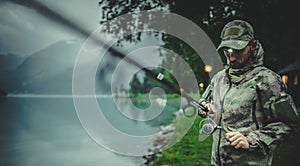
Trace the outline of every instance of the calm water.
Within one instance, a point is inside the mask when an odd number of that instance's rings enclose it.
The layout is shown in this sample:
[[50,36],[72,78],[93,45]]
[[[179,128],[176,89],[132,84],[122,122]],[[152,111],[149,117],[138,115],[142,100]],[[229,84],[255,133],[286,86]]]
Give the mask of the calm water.
[[[99,165],[139,165],[145,161],[140,157],[133,157],[120,155],[112,152],[104,148],[93,141],[85,131],[80,122],[75,111],[72,98],[8,98],[0,103],[0,165],[11,166],[28,166],[41,165],[45,166],[62,165],[66,166]],[[104,114],[115,127],[124,132],[130,133],[133,131],[139,134],[150,134],[159,131],[159,124],[164,118],[148,123],[138,123],[125,117],[122,113],[118,112],[111,99],[103,98],[100,103],[107,103],[100,106]],[[168,113],[162,116],[169,116],[172,115]]]

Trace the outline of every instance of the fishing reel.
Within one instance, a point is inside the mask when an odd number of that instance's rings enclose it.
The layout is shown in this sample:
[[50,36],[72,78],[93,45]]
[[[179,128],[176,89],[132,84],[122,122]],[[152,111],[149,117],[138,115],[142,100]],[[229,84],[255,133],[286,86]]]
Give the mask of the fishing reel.
[[216,129],[220,128],[213,119],[212,120],[209,114],[210,114],[210,108],[204,103],[206,102],[199,102],[194,100],[190,100],[187,105],[183,108],[183,112],[186,117],[192,117],[196,115],[197,114],[203,118],[200,122],[199,125],[199,135],[198,139],[199,141],[203,141],[209,137]]
[[207,117],[201,120],[199,124],[199,134],[198,139],[199,141],[203,141],[211,135],[216,129],[220,128],[215,122],[215,121],[208,116]]
[[209,108],[203,104],[197,101],[193,100],[192,100],[190,101],[189,101],[187,105],[184,107],[183,108],[183,114],[187,117],[193,117],[197,114],[203,118],[207,117],[208,111],[209,113]]

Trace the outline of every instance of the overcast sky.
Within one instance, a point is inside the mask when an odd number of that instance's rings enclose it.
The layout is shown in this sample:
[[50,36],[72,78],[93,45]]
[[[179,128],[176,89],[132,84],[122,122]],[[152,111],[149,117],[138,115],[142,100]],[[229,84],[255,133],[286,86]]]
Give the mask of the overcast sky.
[[[5,2],[0,4],[0,44],[1,52],[8,52],[20,55],[26,55],[31,54],[59,40],[79,38],[77,39],[82,39],[74,33],[40,15],[33,10],[19,5],[7,2]],[[86,31],[93,32],[98,27],[101,14],[97,0],[38,0],[60,14],[85,28]]]

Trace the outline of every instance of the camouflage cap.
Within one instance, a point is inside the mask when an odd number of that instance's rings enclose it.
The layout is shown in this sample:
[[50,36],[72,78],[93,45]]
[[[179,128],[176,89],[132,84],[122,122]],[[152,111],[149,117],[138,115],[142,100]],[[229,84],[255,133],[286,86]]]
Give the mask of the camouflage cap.
[[217,49],[218,50],[223,47],[228,47],[239,50],[242,49],[247,46],[247,45],[254,37],[254,33],[253,28],[248,22],[241,20],[234,20],[226,24],[222,30],[220,38],[221,38],[221,42]]

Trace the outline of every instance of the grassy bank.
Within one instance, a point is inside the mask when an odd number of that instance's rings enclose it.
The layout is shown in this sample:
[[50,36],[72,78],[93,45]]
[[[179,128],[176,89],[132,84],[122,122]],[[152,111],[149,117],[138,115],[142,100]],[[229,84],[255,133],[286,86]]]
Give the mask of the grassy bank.
[[[208,137],[205,141],[201,142],[198,141],[198,134],[199,130],[198,126],[202,118],[197,116],[193,124],[185,136],[172,146],[164,151],[163,153],[158,155],[158,157],[149,165],[159,165],[182,166],[182,165],[189,166],[196,166],[194,165],[202,166],[206,166],[210,165],[211,147],[212,141],[212,137]],[[180,118],[174,119],[173,113],[178,111],[180,108],[180,96],[177,94],[167,94],[165,99],[169,102],[166,105],[165,109],[161,115],[152,122],[148,122],[153,125],[169,125],[172,120],[175,128],[182,128],[186,125],[182,119]],[[136,94],[131,96],[135,105],[139,106],[144,109],[150,105],[149,94]],[[190,95],[196,99],[200,97],[197,95]],[[156,98],[161,96],[152,95],[152,97]],[[176,136],[176,130],[174,134]],[[182,117],[183,118],[187,117]]]
[[[167,149],[155,159],[151,165],[162,165],[183,166],[181,165],[189,166],[193,166],[197,165],[202,166],[206,166],[210,165],[211,146],[212,142],[212,138],[210,137],[205,140],[206,141],[200,142],[198,140],[198,133],[199,131],[198,126],[201,119],[200,117],[197,117],[194,122],[193,126],[192,126],[184,137],[174,145]],[[180,118],[174,122],[175,128],[178,127],[180,128],[180,125],[185,125],[182,123],[180,123]]]

